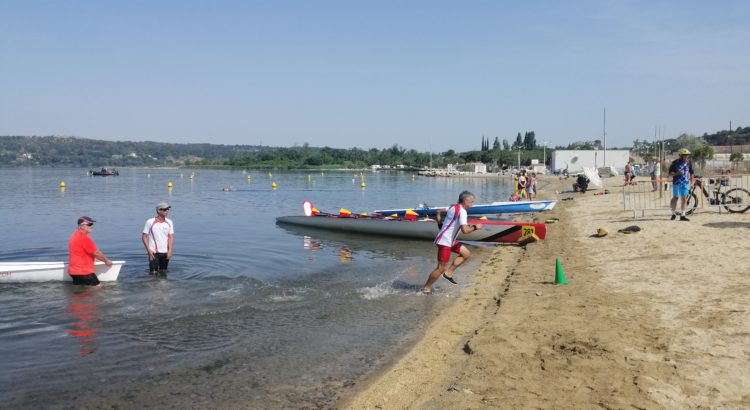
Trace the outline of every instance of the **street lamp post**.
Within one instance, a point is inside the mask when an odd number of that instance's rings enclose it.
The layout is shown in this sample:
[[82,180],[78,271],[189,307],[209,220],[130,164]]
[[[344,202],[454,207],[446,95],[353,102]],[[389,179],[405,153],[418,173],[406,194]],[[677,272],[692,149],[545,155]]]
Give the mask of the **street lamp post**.
[[543,164],[546,174],[546,147],[549,142],[543,142]]
[[521,169],[520,152],[521,149],[519,145],[518,150],[518,154],[517,152],[518,158],[518,171],[519,173]]

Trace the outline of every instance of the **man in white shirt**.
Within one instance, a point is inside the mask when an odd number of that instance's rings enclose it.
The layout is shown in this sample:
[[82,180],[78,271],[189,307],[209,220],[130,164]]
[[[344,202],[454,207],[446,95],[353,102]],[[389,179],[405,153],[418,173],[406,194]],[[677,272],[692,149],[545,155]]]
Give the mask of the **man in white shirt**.
[[[482,228],[482,224],[474,225],[468,225],[468,218],[466,209],[470,208],[474,202],[474,195],[468,191],[463,191],[459,196],[458,203],[450,207],[447,211],[441,228],[434,242],[437,246],[438,250],[438,262],[437,266],[430,274],[425,284],[420,291],[422,294],[430,294],[432,285],[438,280],[441,275],[451,283],[458,284],[453,278],[454,271],[469,258],[471,254],[467,248],[455,240],[460,233],[468,234]],[[447,266],[451,256],[451,251],[460,254],[454,260],[450,267]]]
[[147,220],[142,233],[142,240],[148,254],[150,275],[166,275],[168,265],[173,253],[174,231],[172,221],[166,217],[171,207],[168,203],[160,202],[156,207],[157,216]]

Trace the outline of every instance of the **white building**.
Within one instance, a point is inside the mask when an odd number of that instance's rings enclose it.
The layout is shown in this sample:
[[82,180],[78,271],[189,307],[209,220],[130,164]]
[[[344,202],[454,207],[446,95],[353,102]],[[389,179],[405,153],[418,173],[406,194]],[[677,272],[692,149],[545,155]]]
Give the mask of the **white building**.
[[[551,156],[550,166],[553,171],[562,171],[567,168],[568,172],[572,174],[582,172],[584,167],[592,167],[597,168],[607,166],[614,166],[617,170],[622,171],[629,160],[630,154],[630,150],[607,150],[606,153],[602,150],[555,150]],[[606,164],[605,161],[605,154],[606,156]]]
[[484,163],[478,162],[473,162],[475,163],[470,163],[466,164],[466,168],[465,166],[466,171],[479,174],[486,174],[487,172],[487,167]]

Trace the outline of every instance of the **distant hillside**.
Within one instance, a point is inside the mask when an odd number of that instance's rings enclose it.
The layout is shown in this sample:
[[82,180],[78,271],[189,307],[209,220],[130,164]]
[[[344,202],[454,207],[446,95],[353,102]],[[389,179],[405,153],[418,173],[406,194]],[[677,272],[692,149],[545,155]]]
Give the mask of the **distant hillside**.
[[226,158],[249,156],[273,148],[260,146],[205,144],[178,144],[153,142],[109,141],[67,137],[46,136],[42,137],[10,136],[0,136],[0,166],[67,166],[92,168],[108,166],[154,166],[202,164],[206,165],[223,163]]

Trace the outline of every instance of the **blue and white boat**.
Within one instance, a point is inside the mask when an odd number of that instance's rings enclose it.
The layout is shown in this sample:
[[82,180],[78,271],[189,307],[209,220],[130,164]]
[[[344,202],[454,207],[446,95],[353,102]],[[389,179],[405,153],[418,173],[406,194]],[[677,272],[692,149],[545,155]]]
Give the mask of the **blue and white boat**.
[[[539,212],[553,209],[556,204],[556,200],[535,200],[533,201],[517,201],[495,202],[488,204],[475,205],[466,210],[468,215],[482,215],[501,214],[520,213]],[[440,210],[447,210],[448,207],[428,207],[422,206],[410,209],[410,210],[422,216],[434,216]],[[373,212],[385,216],[396,215],[400,217],[404,215],[408,209],[393,209],[389,210],[377,210]]]

